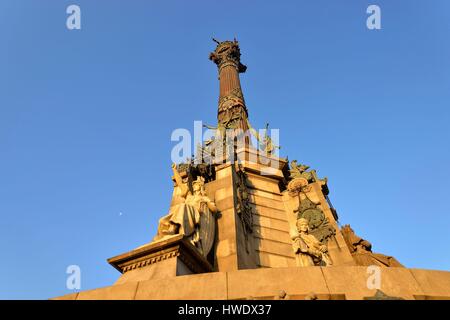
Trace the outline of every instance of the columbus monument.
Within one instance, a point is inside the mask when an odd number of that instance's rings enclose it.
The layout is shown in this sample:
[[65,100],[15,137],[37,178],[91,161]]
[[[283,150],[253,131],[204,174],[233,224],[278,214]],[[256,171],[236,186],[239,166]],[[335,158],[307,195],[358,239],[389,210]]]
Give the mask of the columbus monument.
[[378,299],[450,299],[450,272],[407,268],[392,256],[373,252],[371,243],[361,237],[363,230],[353,230],[350,225],[340,226],[336,209],[331,204],[327,179],[319,176],[316,171],[305,164],[277,156],[278,142],[269,135],[268,126],[260,131],[252,127],[240,82],[240,74],[248,69],[242,62],[238,41],[219,41],[214,39],[217,48],[208,57],[218,68],[219,90],[217,124],[205,126],[214,133],[210,139],[197,146],[193,157],[185,162],[166,166],[173,172],[173,193],[167,212],[161,212],[158,227],[149,238],[150,242],[108,259],[109,264],[121,274],[112,286],[69,294],[55,299],[281,299],[321,300]]

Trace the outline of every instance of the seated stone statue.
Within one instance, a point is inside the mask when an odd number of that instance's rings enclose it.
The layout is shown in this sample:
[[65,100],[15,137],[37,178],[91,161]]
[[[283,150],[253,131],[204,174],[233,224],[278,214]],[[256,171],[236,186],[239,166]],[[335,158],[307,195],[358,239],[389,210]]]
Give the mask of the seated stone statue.
[[157,234],[153,241],[160,240],[170,235],[181,234],[188,238],[192,245],[196,247],[202,255],[207,256],[213,244],[215,236],[215,220],[214,213],[218,211],[214,203],[209,199],[204,188],[204,179],[200,176],[192,184],[193,193],[191,193],[186,183],[183,183],[182,179],[174,163],[172,167],[174,173],[174,177],[178,187],[174,198],[175,204],[172,205],[170,212],[159,220],[159,225]]
[[326,265],[324,266],[332,265],[332,261],[328,254],[327,246],[322,244],[315,236],[309,233],[309,223],[307,219],[301,218],[298,219],[296,224],[297,228],[297,232],[292,236],[294,253],[296,254],[296,260],[298,266],[311,266]]
[[370,242],[357,236],[349,224],[342,227],[341,231],[345,241],[353,257],[358,265],[365,266],[375,265],[387,267],[404,267],[394,257],[376,253],[372,253],[372,246]]

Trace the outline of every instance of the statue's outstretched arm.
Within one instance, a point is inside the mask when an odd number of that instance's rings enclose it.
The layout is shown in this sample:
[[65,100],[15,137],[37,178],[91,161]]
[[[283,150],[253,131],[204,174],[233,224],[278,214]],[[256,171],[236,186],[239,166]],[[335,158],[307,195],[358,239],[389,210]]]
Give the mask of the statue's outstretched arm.
[[258,142],[260,142],[261,138],[259,135],[259,134],[251,125],[248,119],[246,119],[247,125],[252,135],[255,136]]
[[203,127],[205,127],[205,128],[213,130],[217,130],[219,128],[210,125],[204,124],[203,123]]
[[185,198],[188,192],[188,188],[187,185],[183,183],[182,179],[178,171],[175,163],[173,163],[172,166],[172,168],[174,175],[175,180],[177,184],[178,187],[179,185],[181,192],[181,196]]

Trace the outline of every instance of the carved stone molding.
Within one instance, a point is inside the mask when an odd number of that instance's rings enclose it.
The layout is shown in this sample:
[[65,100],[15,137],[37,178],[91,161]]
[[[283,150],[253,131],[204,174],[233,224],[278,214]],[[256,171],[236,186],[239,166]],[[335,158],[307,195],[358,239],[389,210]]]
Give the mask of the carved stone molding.
[[109,259],[108,262],[121,273],[125,273],[129,271],[148,266],[170,259],[179,259],[194,273],[201,273],[213,271],[213,269],[209,262],[199,253],[197,249],[184,239],[182,235],[177,235],[166,239],[148,244],[131,251]]

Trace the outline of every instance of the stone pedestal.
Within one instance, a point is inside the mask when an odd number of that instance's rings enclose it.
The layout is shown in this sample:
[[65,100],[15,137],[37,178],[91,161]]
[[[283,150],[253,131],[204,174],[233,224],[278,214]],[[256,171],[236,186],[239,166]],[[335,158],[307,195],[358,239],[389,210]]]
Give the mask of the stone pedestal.
[[129,252],[108,259],[108,262],[122,274],[115,284],[120,284],[131,281],[140,281],[165,278],[183,275],[210,272],[212,271],[212,267],[208,261],[181,235],[175,235],[162,240],[144,245]]
[[358,266],[322,267],[310,267],[264,268],[223,272],[214,272],[146,281],[137,281],[75,293],[55,298],[55,300],[82,300],[129,299],[133,300],[154,299],[158,300],[173,299],[205,300],[226,299],[234,300],[255,299],[262,300],[279,299],[302,300],[315,297],[320,300],[360,300],[389,299],[398,298],[410,300],[450,300],[450,272],[418,269],[396,268],[381,268],[381,293],[374,289],[368,288],[367,283],[368,276],[367,267]]
[[[201,193],[214,203],[217,210],[215,214],[216,223],[214,244],[206,259],[181,235],[171,236],[109,259],[109,263],[122,273],[116,284],[108,287],[85,291],[56,298],[77,300],[92,299],[209,299],[346,299],[351,300],[372,299],[450,299],[450,272],[401,268],[388,256],[371,253],[370,246],[367,241],[355,235],[349,226],[345,235],[339,227],[337,214],[328,198],[327,180],[318,178],[315,170],[307,171],[309,167],[276,156],[270,152],[260,152],[250,145],[250,140],[247,135],[244,140],[234,145],[232,150],[220,148],[220,140],[208,144],[200,155],[214,154],[212,167],[202,162],[202,167],[186,163],[174,169],[174,186],[169,213],[173,213],[181,203],[186,203],[186,187],[192,188],[190,196],[194,196],[193,180],[202,176]],[[220,85],[218,112],[217,138],[223,138],[223,130],[233,128],[236,136],[240,131],[245,132],[251,127],[238,75],[247,68],[240,62],[240,50],[237,40],[218,42],[217,47],[210,55],[210,59],[218,66]],[[334,264],[308,266],[298,266],[292,243],[299,231],[312,233],[312,248],[317,247],[319,240],[325,246]],[[369,288],[368,281],[371,274],[367,266],[373,264],[390,266],[380,268],[380,289]],[[259,136],[259,144],[271,150],[268,137]],[[298,230],[297,222],[301,218],[309,222],[306,230]],[[225,162],[217,156],[231,155]],[[366,248],[363,255],[356,250]]]

